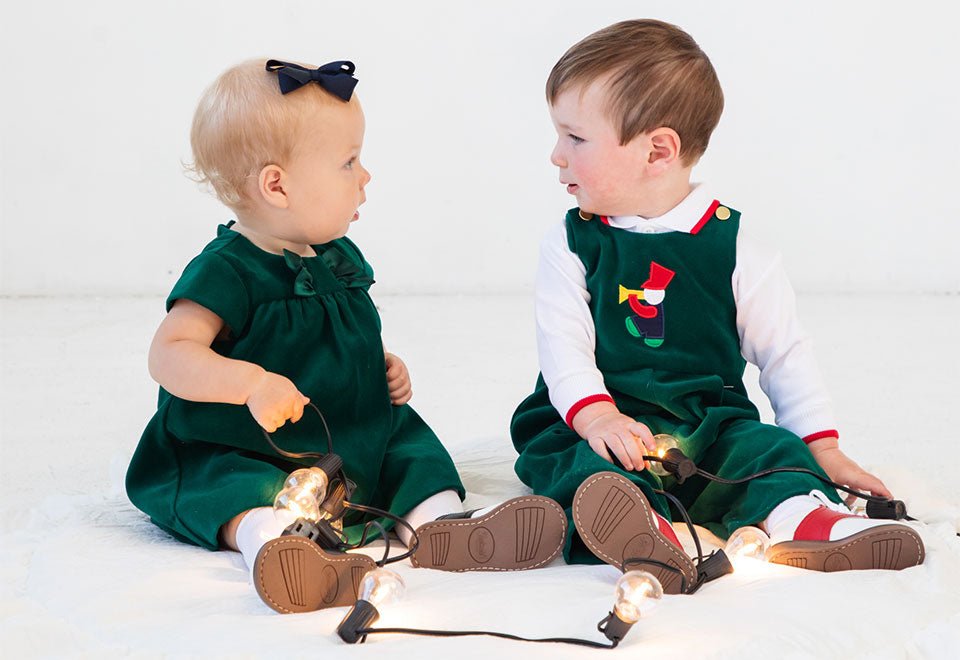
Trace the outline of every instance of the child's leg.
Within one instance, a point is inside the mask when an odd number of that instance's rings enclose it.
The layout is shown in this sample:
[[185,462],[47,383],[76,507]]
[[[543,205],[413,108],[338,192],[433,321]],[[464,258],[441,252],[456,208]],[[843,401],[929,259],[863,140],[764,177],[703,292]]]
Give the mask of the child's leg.
[[[811,475],[796,473],[775,473],[738,485],[724,485],[694,477],[672,490],[688,508],[692,518],[724,538],[740,526],[762,524],[770,535],[773,543],[771,561],[819,570],[836,570],[881,568],[900,569],[923,562],[924,550],[919,535],[906,525],[851,515],[834,489]],[[826,476],[800,438],[780,428],[749,420],[737,420],[725,426],[715,442],[691,456],[701,468],[726,479],[736,479],[773,467],[801,467]]]
[[334,606],[352,605],[356,600],[359,583],[365,573],[375,567],[375,563],[366,555],[324,552],[314,541],[296,535],[282,536],[283,532],[295,519],[295,515],[287,511],[276,511],[271,507],[258,507],[235,516],[221,527],[221,539],[224,547],[240,551],[250,571],[251,579],[258,593],[266,604],[280,613],[307,612]]
[[549,498],[536,495],[529,495],[514,498],[487,508],[443,515],[418,527],[417,532],[420,545],[410,560],[414,566],[449,571],[502,571],[525,570],[546,566],[560,554],[566,534],[566,516],[558,504]]
[[[463,512],[460,499],[463,488],[452,460],[437,437],[409,406],[395,407],[393,432],[382,463],[379,490],[382,501],[379,505],[408,520],[418,533],[419,547],[410,560],[414,566],[454,571],[495,570],[522,570],[544,566],[558,556],[565,534],[565,517],[561,508],[546,497],[532,496],[513,499],[484,510]],[[395,528],[405,543],[410,543],[410,534],[400,525]]]
[[572,513],[579,537],[594,554],[602,560],[623,570],[642,569],[654,574],[662,584],[665,593],[671,594],[684,593],[697,583],[697,569],[682,547],[669,521],[652,509],[640,488],[625,476],[615,472],[600,472],[589,477],[579,486],[573,499]]
[[[415,530],[425,523],[433,521],[444,515],[462,512],[462,504],[459,496],[454,490],[444,490],[429,497],[418,505],[402,518]],[[397,525],[395,529],[402,542],[409,547],[412,540],[412,534],[404,525]]]
[[[749,419],[731,420],[703,437],[694,432],[688,439],[678,434],[681,449],[703,470],[725,479],[736,480],[772,467],[801,467],[826,476],[801,439],[784,429]],[[695,523],[703,525],[722,538],[726,538],[739,527],[756,524],[764,520],[776,506],[789,497],[808,494],[813,490],[832,491],[817,478],[808,474],[787,472],[770,474],[738,485],[721,484],[698,476],[688,478],[685,483],[671,485],[669,491],[679,498]],[[831,500],[840,503],[840,499],[834,491]]]
[[899,570],[924,563],[925,551],[922,541],[916,531],[904,524],[892,520],[872,519],[851,514],[845,505],[832,502],[819,489],[808,494],[789,498],[776,507],[762,524],[770,536],[772,543],[769,558],[770,562],[829,572],[844,570],[881,569]]
[[659,479],[646,470],[639,472],[627,472],[617,463],[610,463],[595,453],[583,439],[560,419],[544,394],[541,405],[515,417],[511,430],[519,455],[515,465],[515,471],[522,481],[532,488],[534,493],[551,498],[564,508],[568,519],[568,531],[564,552],[567,563],[597,563],[600,559],[584,544],[573,520],[573,505],[575,493],[587,477],[604,472],[615,472],[631,482],[639,489],[645,501],[661,516],[670,521],[670,514],[664,498],[653,491],[661,486]]

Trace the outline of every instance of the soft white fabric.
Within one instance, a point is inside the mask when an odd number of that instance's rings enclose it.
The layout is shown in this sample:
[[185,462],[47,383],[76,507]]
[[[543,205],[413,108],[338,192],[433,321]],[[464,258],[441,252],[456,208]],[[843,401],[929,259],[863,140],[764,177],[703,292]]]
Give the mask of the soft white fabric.
[[[760,368],[760,385],[773,405],[776,423],[802,437],[836,428],[830,401],[813,355],[810,338],[798,322],[794,293],[785,273],[780,255],[764,247],[741,229],[737,241],[737,258],[731,284],[737,308],[737,325],[743,357]],[[586,397],[599,394],[609,395],[595,361],[596,334],[589,306],[591,297],[586,285],[584,264],[568,247],[565,224],[561,222],[550,231],[542,242],[536,282],[536,320],[539,364],[553,404],[564,419],[572,406]],[[609,218],[611,226],[637,233],[691,232],[715,199],[705,184],[695,184],[694,190],[677,206],[659,218],[646,219],[638,216]],[[665,295],[669,301],[669,286]]]
[[271,507],[261,507],[251,510],[243,517],[237,527],[236,536],[236,543],[247,567],[252,572],[256,557],[261,547],[267,542],[280,536],[286,527],[295,521],[295,515],[289,511],[283,510],[276,511]]
[[[665,596],[660,607],[636,625],[613,652],[551,644],[528,644],[487,637],[436,638],[389,635],[371,636],[365,644],[347,647],[334,632],[349,608],[341,607],[300,615],[278,615],[259,599],[239,553],[210,551],[172,539],[129,503],[123,491],[125,469],[149,415],[156,409],[157,391],[146,372],[146,350],[164,311],[163,296],[120,298],[25,298],[0,300],[0,342],[5,358],[0,379],[0,421],[0,658],[179,659],[298,658],[304,655],[420,660],[428,656],[450,656],[460,660],[521,657],[525,660],[649,658],[668,660],[701,657],[749,660],[953,658],[960,643],[960,494],[960,433],[944,420],[956,403],[955,365],[960,363],[960,296],[913,295],[909,301],[912,324],[890,324],[883,333],[862,333],[890,295],[831,295],[803,298],[828,381],[840,402],[847,453],[880,478],[906,504],[926,547],[925,564],[902,571],[851,571],[827,574],[764,563],[708,583],[693,596]],[[517,479],[507,425],[518,402],[532,390],[537,370],[534,330],[515,320],[530,317],[531,295],[378,296],[390,347],[409,365],[415,394],[412,405],[435,430],[453,455],[466,489],[465,509],[485,506],[530,493]],[[612,609],[618,570],[608,565],[565,565],[560,559],[546,568],[523,572],[451,573],[413,568],[407,560],[390,565],[407,583],[404,601],[382,612],[378,625],[502,631],[532,637],[568,636],[604,641],[595,624]],[[757,396],[764,419],[773,419],[750,367],[746,387]],[[912,445],[939,460],[918,462],[904,458]],[[693,545],[681,525],[676,531],[688,553]],[[379,560],[383,547],[379,541],[365,553]],[[878,634],[877,621],[896,621]],[[837,612],[844,624],[828,625]]]

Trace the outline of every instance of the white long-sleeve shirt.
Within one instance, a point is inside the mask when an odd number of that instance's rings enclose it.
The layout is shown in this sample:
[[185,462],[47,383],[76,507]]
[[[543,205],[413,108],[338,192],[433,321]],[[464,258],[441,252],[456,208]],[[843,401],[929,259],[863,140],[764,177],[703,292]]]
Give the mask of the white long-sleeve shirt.
[[[730,281],[737,310],[736,323],[743,357],[760,368],[760,386],[771,401],[777,424],[808,441],[836,434],[831,404],[813,355],[810,339],[798,321],[793,290],[786,276],[780,254],[763,247],[740,229],[736,246],[736,264]],[[569,424],[574,414],[586,403],[611,399],[595,360],[596,330],[588,307],[591,297],[586,285],[584,264],[568,247],[565,222],[549,231],[542,243],[535,295],[537,337],[540,367],[553,405]],[[607,218],[611,226],[638,233],[692,232],[715,200],[705,185],[697,184],[679,205],[662,216],[648,219],[637,216]]]

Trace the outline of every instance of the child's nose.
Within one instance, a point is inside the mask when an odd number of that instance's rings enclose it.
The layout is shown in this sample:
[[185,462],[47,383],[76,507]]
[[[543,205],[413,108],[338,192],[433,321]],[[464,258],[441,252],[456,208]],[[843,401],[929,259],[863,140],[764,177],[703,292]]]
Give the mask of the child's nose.
[[360,185],[361,189],[364,188],[371,179],[370,172],[362,166],[361,167],[363,174]]
[[567,166],[566,160],[561,151],[561,146],[559,141],[555,146],[551,153],[550,158],[551,163],[556,166],[561,168]]

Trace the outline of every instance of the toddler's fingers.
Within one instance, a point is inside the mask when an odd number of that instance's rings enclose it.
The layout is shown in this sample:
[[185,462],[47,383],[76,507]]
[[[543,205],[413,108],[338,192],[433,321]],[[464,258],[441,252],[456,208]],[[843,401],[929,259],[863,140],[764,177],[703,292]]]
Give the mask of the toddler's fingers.
[[603,437],[604,442],[613,453],[623,466],[625,470],[630,471],[634,470],[634,463],[631,458],[629,453],[618,435],[614,434]]
[[405,382],[409,382],[409,378],[406,377],[406,374],[402,373],[392,377],[390,375],[388,371],[387,378],[388,385],[392,390]]
[[295,401],[293,413],[290,418],[291,423],[295,423],[301,419],[303,415],[304,411],[304,404]]
[[619,438],[627,453],[630,458],[631,466],[645,466],[643,446],[639,439],[630,432],[621,432]]
[[[398,388],[391,388],[390,393],[391,399],[394,404],[399,405],[406,402],[411,397],[412,393],[410,384],[408,383]],[[403,402],[399,401],[403,398]]]
[[883,482],[878,478],[868,473],[864,473],[863,478],[863,487],[857,489],[860,490],[867,489],[871,494],[889,498],[893,497],[892,493],[887,488]]
[[651,452],[655,449],[655,442],[653,438],[653,434],[645,424],[638,422],[636,422],[629,427],[634,436],[641,440],[644,447]]
[[602,439],[596,438],[588,441],[588,444],[595,453],[608,462],[613,463],[613,460]]

